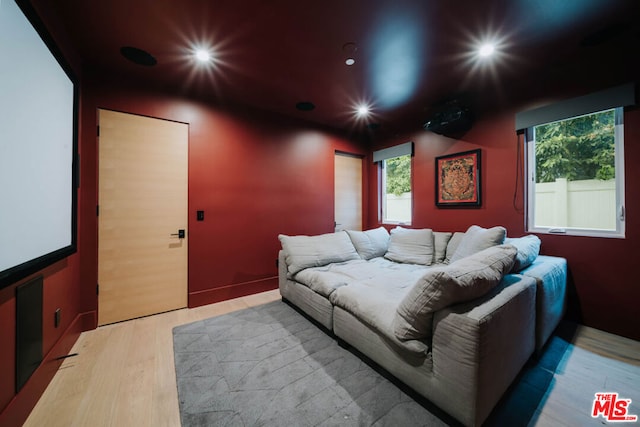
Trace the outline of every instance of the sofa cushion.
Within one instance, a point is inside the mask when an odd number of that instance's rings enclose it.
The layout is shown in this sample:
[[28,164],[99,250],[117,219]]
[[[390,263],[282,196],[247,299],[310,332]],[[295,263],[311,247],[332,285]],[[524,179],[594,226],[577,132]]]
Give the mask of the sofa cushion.
[[397,285],[392,289],[386,286],[381,287],[366,281],[351,283],[347,286],[336,289],[331,296],[332,304],[346,311],[368,326],[389,343],[395,347],[414,356],[425,357],[429,350],[428,344],[420,340],[401,340],[396,337],[392,326],[396,308],[399,302],[408,290]]
[[400,227],[395,227],[391,232],[388,250],[384,256],[390,260],[401,263],[407,263],[425,265],[432,265],[434,253],[433,240],[433,233],[431,229],[408,229]]
[[446,257],[446,252],[448,244],[451,238],[453,233],[449,232],[437,232],[433,231],[434,239],[434,256],[433,263],[443,263]]
[[453,255],[458,247],[460,242],[464,236],[465,232],[454,232],[452,236],[447,244],[446,251],[446,255],[444,261],[445,264],[449,264]]
[[285,254],[288,267],[288,273],[293,275],[306,268],[321,266],[336,262],[340,262],[361,259],[346,232],[341,231],[336,233],[331,233],[314,236],[292,236],[280,235],[278,236]]
[[354,276],[366,275],[371,268],[368,261],[359,259],[361,260],[352,260],[340,263],[334,263],[323,266],[306,268],[296,274],[295,280],[328,299],[331,294],[337,288],[348,285],[354,281]]
[[513,267],[512,272],[518,272],[530,266],[536,259],[538,257],[541,245],[541,240],[536,235],[528,235],[518,238],[505,238],[505,244],[509,244],[515,246],[517,250],[517,256]]
[[361,259],[329,264],[324,266],[307,268],[295,274],[295,280],[327,298],[338,288],[360,282],[366,283],[370,288],[379,288],[393,293],[403,292],[402,297],[425,272],[430,267],[419,265],[398,263],[379,257],[367,261]]
[[362,259],[367,260],[377,257],[382,257],[387,251],[390,237],[389,232],[382,226],[375,229],[364,231],[347,230],[346,231],[356,250]]
[[480,297],[495,287],[512,268],[517,251],[515,247],[510,245],[501,245],[491,247],[446,266],[432,268],[422,277],[418,281],[402,300],[398,306],[393,321],[394,334],[401,340],[422,339],[431,336],[433,313],[441,309],[454,304],[472,300]]
[[499,226],[487,229],[474,225],[469,227],[460,241],[458,246],[450,260],[451,263],[490,247],[503,244],[506,236],[506,228]]

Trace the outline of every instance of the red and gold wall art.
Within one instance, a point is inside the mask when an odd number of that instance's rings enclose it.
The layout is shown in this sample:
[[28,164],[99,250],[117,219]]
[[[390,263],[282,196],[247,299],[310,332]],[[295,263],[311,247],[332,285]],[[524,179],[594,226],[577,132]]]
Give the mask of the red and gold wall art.
[[441,207],[464,207],[466,206],[477,207],[481,205],[481,189],[480,178],[481,150],[478,149],[444,156],[436,157],[436,206]]

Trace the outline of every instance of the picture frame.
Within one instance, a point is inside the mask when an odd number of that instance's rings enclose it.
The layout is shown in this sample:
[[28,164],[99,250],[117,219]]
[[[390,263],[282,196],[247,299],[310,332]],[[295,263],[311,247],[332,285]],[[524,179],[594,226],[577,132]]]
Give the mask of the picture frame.
[[477,207],[481,206],[481,149],[474,150],[436,157],[435,162],[435,202],[437,207]]

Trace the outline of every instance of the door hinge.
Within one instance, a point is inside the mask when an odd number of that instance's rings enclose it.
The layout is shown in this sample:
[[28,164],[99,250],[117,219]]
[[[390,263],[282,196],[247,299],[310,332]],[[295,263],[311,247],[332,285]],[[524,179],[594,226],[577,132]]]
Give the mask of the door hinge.
[[101,136],[100,135],[100,127],[98,124],[97,129],[97,137]]
[[99,295],[99,284],[96,284],[96,295]]
[[99,205],[96,205],[96,216],[99,216]]

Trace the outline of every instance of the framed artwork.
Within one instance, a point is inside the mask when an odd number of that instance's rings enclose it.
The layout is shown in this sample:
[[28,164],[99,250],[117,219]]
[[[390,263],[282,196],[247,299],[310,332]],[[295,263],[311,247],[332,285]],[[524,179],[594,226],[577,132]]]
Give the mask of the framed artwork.
[[477,207],[481,205],[481,182],[480,178],[481,156],[481,149],[436,157],[436,177],[435,181],[436,189],[436,207]]

